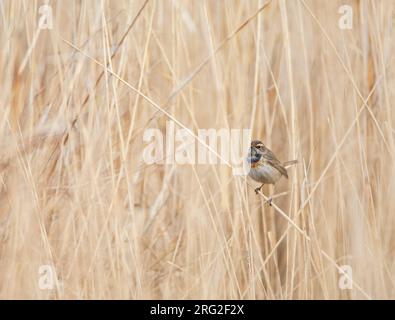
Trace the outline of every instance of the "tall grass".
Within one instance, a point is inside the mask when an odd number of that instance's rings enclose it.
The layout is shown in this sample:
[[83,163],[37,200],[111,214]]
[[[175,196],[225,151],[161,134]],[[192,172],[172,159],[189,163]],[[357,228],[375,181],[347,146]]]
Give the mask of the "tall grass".
[[[151,299],[318,299],[395,298],[395,200],[395,178],[394,43],[394,1],[347,1],[353,10],[353,29],[339,29],[339,8],[344,1],[303,0],[293,1],[274,0],[262,9],[267,1],[143,1],[8,1],[0,3],[2,48],[0,52],[0,141],[0,297],[39,299]],[[283,161],[297,158],[299,162],[275,188],[264,186],[262,195],[256,195],[253,189],[258,183],[235,176],[227,165],[146,164],[142,159],[144,130],[158,127],[164,134],[169,115],[194,132],[199,128],[230,129],[253,128],[253,138],[262,140]],[[53,9],[53,29],[39,29],[39,7],[47,2]],[[52,266],[57,276],[52,290],[40,287],[40,266]],[[342,290],[338,283],[349,279],[338,270],[345,265],[352,268],[353,288]],[[275,195],[272,208],[264,203],[268,195]]]

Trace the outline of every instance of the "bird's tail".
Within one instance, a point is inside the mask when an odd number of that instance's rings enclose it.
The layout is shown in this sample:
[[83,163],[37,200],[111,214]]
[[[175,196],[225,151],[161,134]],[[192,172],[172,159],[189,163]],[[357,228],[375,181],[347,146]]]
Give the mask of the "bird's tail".
[[287,168],[299,162],[296,160],[290,160],[292,161],[287,161],[282,164],[285,168]]

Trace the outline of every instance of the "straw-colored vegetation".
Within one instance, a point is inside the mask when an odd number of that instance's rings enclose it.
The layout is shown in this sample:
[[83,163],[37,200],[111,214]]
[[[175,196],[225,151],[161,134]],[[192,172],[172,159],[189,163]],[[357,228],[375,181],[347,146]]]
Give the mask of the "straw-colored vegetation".
[[[41,1],[8,0],[0,3],[1,38],[0,65],[1,82],[0,117],[1,148],[0,153],[0,298],[64,299],[119,298],[124,299],[161,298],[236,299],[316,299],[395,298],[395,199],[395,126],[394,1],[346,1],[353,8],[353,29],[339,29],[341,1],[306,0],[290,1],[274,0],[261,11],[266,1],[182,1],[178,0],[88,1],[49,1],[53,15],[53,29],[39,29]],[[255,195],[256,182],[233,175],[231,169],[223,164],[148,164],[143,161],[144,133],[147,128],[159,128],[164,134],[169,115],[196,133],[199,128],[252,129],[253,138],[262,140],[283,161],[298,158],[298,166],[288,169],[289,179],[282,179],[275,188],[264,186],[262,195]],[[46,265],[53,266],[57,279],[52,290],[42,288]],[[341,290],[340,286],[350,280],[338,272],[343,264],[352,267],[353,289]],[[272,208],[265,203],[265,196],[275,194]]]

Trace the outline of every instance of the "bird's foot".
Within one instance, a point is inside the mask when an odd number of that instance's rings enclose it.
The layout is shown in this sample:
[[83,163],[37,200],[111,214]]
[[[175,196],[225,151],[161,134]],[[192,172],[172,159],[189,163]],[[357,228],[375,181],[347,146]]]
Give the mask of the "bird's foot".
[[273,201],[272,197],[269,197],[267,201],[266,202],[270,205],[268,206],[272,206],[272,199]]
[[262,187],[257,187],[259,188],[255,188],[255,193],[258,194],[261,188]]

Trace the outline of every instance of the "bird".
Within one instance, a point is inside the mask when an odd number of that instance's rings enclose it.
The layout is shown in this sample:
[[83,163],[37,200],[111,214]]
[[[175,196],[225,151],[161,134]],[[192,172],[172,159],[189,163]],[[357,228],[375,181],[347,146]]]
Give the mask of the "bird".
[[[274,184],[283,176],[288,179],[288,174],[286,168],[297,163],[297,160],[293,160],[284,162],[280,162],[271,150],[264,145],[261,141],[257,140],[252,140],[247,157],[247,161],[250,165],[250,169],[248,175],[254,180],[258,182],[262,183],[259,187],[255,189],[255,193],[257,194],[265,184]],[[270,206],[271,204],[272,198],[270,197],[268,201]]]

